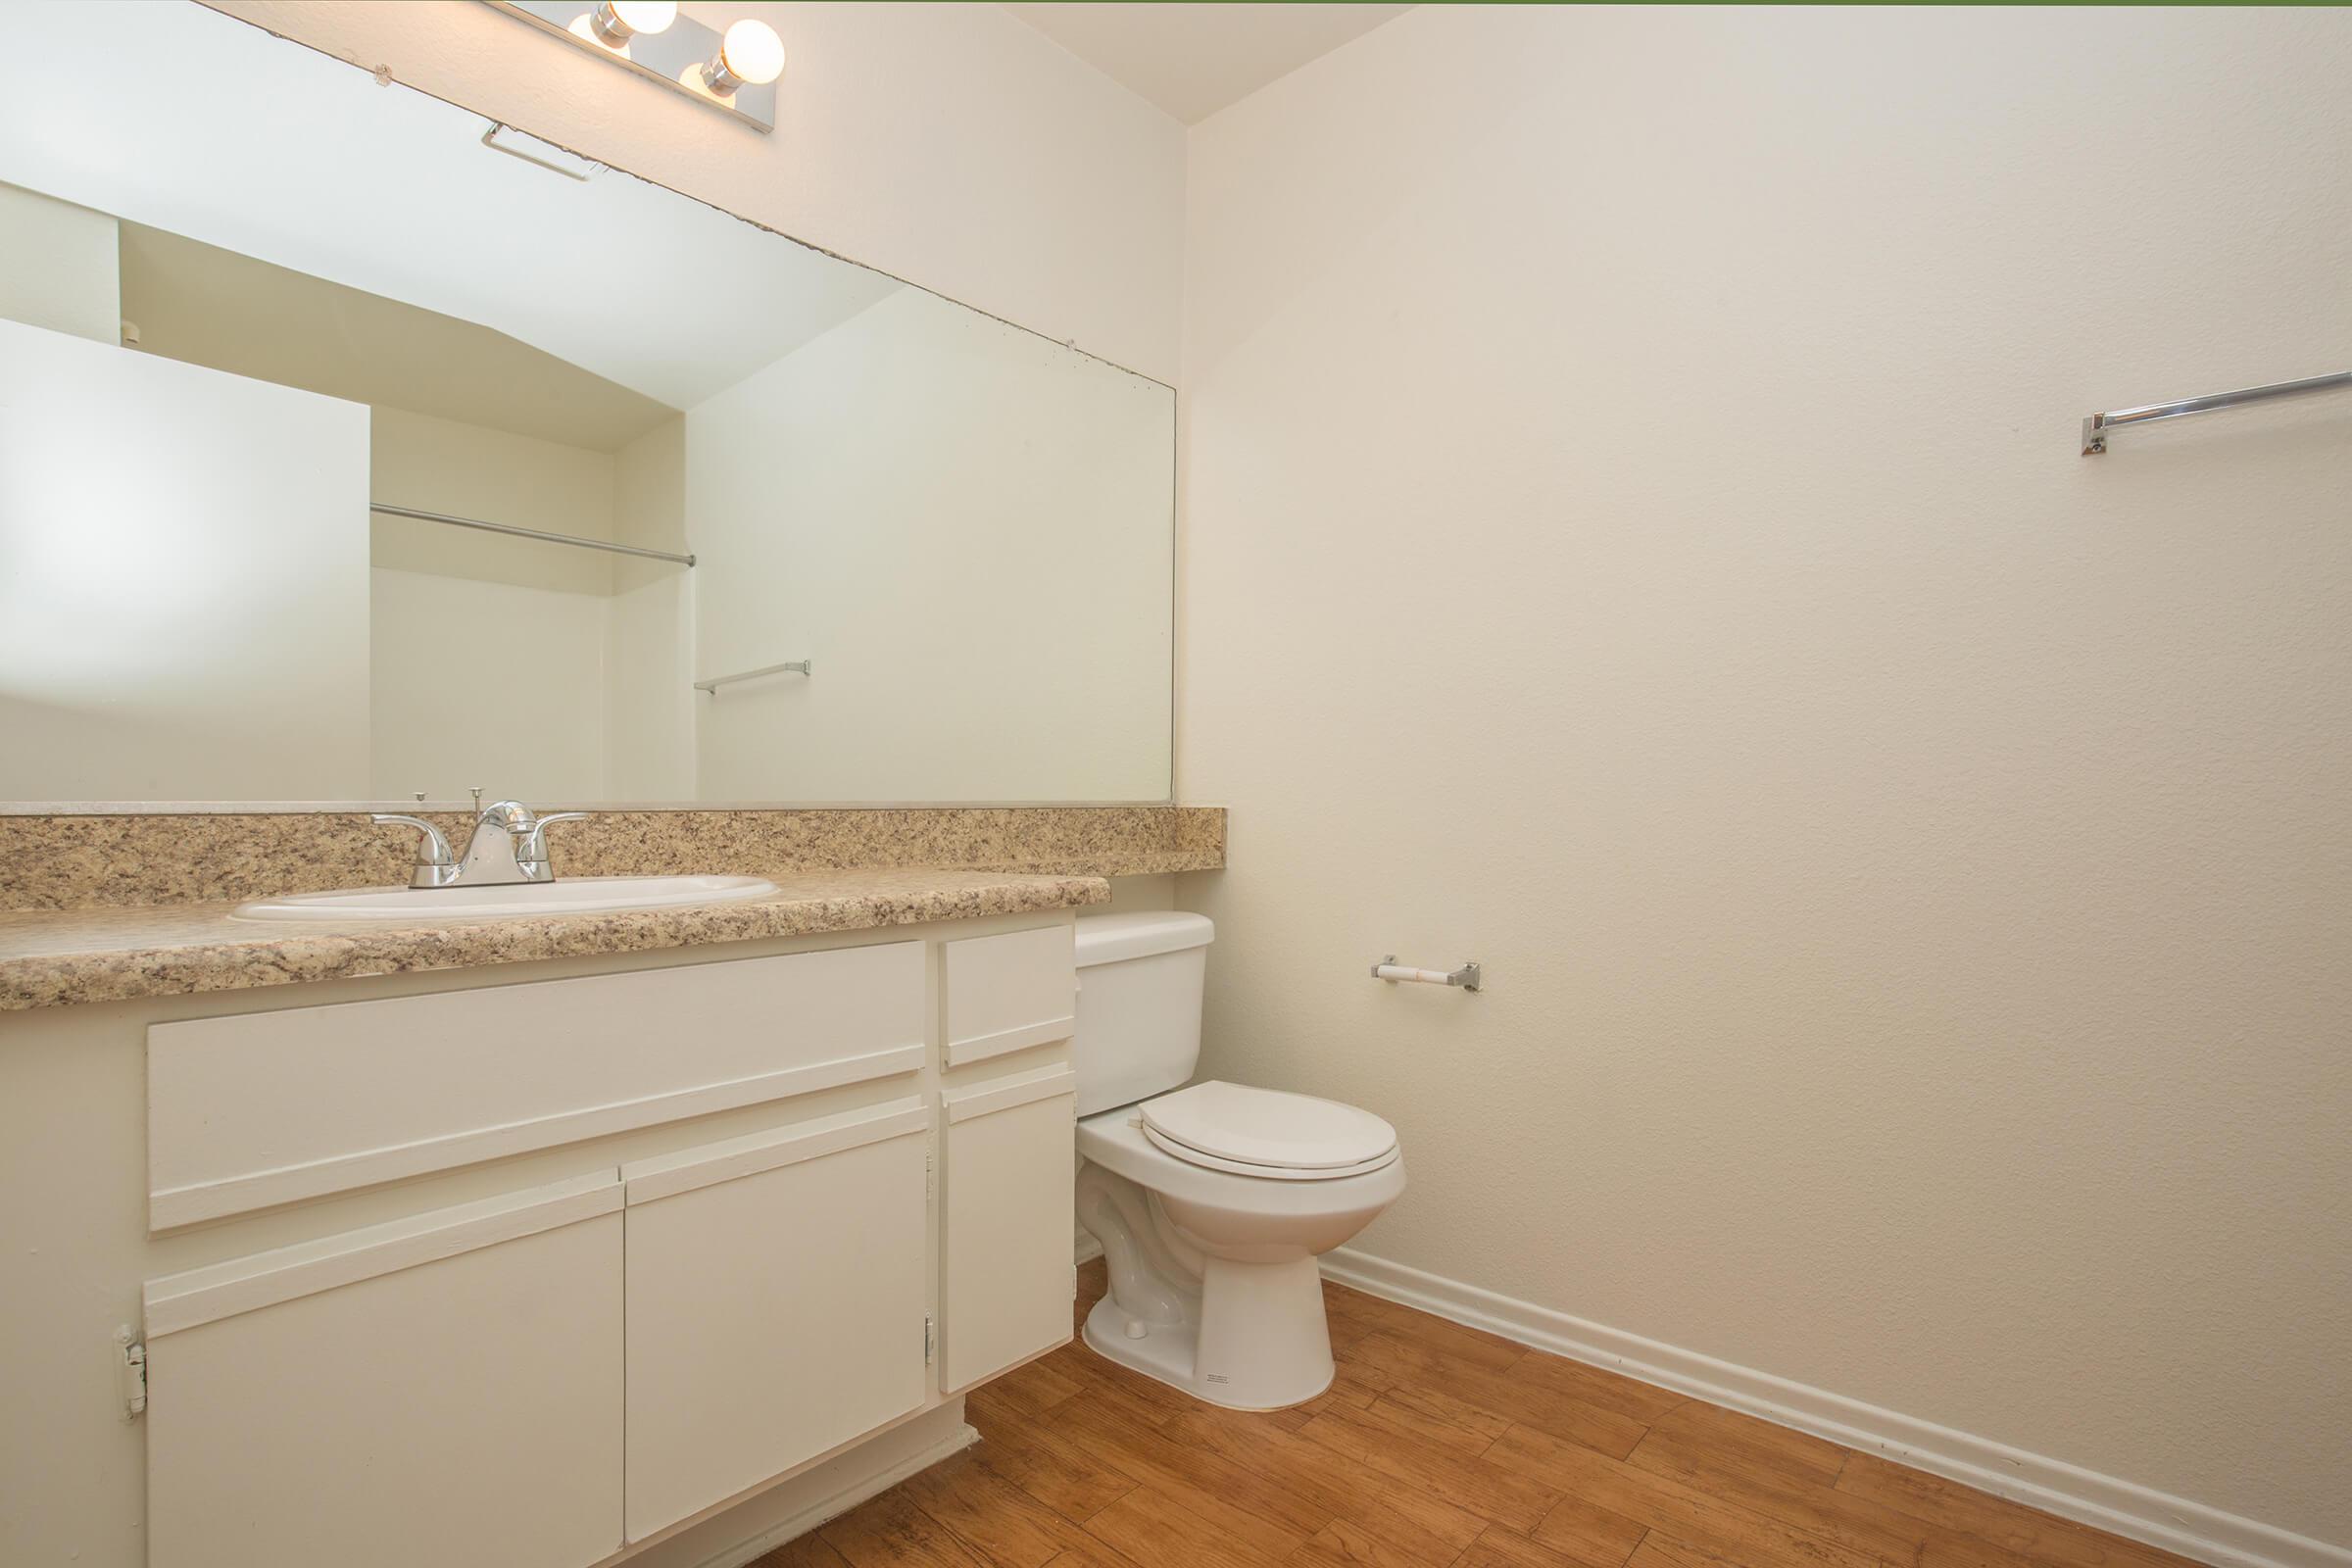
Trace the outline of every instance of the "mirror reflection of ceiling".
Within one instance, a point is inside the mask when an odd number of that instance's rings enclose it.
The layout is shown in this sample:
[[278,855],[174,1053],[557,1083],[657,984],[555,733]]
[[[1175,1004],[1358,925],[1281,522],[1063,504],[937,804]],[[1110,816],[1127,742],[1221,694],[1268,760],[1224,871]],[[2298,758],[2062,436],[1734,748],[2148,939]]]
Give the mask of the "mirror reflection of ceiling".
[[[618,428],[628,393],[674,410],[700,403],[903,287],[891,277],[840,264],[725,214],[508,133],[529,150],[594,172],[584,184],[453,134],[450,107],[418,93],[388,88],[353,102],[350,66],[172,0],[12,9],[8,47],[22,58],[106,62],[107,92],[95,102],[83,72],[31,73],[0,100],[0,137],[16,148],[15,182],[164,232],[150,241],[185,236],[361,293],[489,327],[610,384],[601,428]],[[174,134],[184,124],[203,124],[202,138]],[[518,354],[507,362],[514,374],[530,374]],[[311,292],[302,303],[323,309],[327,296]]]
[[615,452],[681,412],[495,329],[126,221],[120,226],[121,315],[138,327],[140,351],[379,408],[394,408],[590,450]]

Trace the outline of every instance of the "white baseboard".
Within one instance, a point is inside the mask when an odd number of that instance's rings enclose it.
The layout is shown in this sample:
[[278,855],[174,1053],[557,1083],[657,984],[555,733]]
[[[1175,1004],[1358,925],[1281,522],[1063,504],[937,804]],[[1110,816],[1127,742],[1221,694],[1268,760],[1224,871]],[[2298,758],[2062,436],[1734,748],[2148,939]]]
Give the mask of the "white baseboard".
[[963,1450],[979,1441],[979,1433],[967,1423],[961,1423],[956,1432],[883,1469],[871,1473],[809,1503],[753,1537],[729,1546],[704,1559],[697,1568],[741,1568],[776,1548],[818,1528],[907,1478]]
[[2086,1469],[1611,1328],[1344,1248],[1322,1257],[1322,1272],[1333,1281],[1521,1343],[1886,1457],[2031,1506],[2222,1568],[2352,1568],[2352,1551]]

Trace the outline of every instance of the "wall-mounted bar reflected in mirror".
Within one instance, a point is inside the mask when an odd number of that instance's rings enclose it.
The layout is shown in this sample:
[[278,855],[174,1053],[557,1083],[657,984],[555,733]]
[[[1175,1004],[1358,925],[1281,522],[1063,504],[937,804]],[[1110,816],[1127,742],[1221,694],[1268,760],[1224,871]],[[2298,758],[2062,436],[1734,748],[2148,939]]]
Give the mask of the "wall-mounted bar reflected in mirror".
[[773,664],[693,683],[696,690],[715,695],[720,687],[783,673],[796,673],[806,677],[812,675],[811,662],[806,660]]
[[549,543],[672,563],[691,567],[697,564],[695,556],[537,529],[389,505],[370,503],[371,513],[541,541]]

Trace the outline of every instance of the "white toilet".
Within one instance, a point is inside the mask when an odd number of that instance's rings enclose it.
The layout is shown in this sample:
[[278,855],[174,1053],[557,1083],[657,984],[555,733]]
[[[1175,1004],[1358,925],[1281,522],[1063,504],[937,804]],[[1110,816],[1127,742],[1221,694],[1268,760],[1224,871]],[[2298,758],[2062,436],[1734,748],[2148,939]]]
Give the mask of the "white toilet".
[[1316,1256],[1351,1239],[1403,1192],[1404,1170],[1394,1128],[1369,1112],[1329,1101],[1213,1081],[1178,1088],[1191,1077],[1200,1051],[1202,980],[1213,924],[1200,914],[1159,911],[1079,917],[1076,938],[1079,990],[1073,1050],[1077,1077],[1078,1220],[1104,1247],[1110,1289],[1089,1315],[1083,1337],[1097,1352],[1218,1405],[1256,1411],[1298,1403],[1326,1390],[1334,1375]]

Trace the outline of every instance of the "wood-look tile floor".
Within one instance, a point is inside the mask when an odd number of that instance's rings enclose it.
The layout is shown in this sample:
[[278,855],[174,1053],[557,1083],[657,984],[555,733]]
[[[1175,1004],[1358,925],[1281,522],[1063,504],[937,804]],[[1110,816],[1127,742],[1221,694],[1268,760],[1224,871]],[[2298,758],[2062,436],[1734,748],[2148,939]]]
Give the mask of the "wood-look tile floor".
[[[982,1443],[760,1560],[753,1568],[2180,1568],[2185,1560],[1877,1458],[1329,1284],[1325,1287],[1338,1381],[1313,1403],[1264,1415],[1217,1410],[1106,1361],[1076,1342],[973,1393],[966,1409]],[[1105,1287],[1100,1260],[1080,1270],[1080,1318]]]

